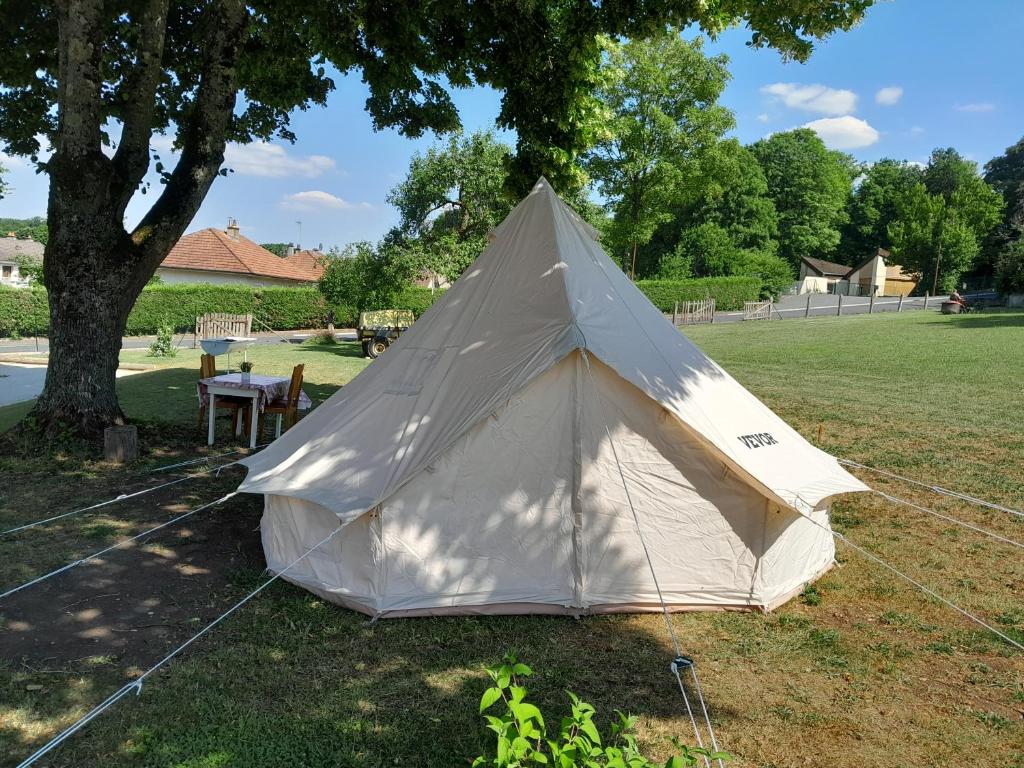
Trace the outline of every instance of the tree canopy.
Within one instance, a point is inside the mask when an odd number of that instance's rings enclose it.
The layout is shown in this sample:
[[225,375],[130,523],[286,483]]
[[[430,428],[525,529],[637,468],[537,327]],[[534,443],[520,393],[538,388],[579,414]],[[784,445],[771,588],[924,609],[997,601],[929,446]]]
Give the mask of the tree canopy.
[[984,180],[1003,196],[1005,203],[1004,218],[993,232],[989,245],[989,252],[996,252],[1024,238],[1024,137],[1014,145],[1008,148],[1005,153],[989,161],[985,166]]
[[916,184],[923,182],[923,171],[919,166],[893,159],[883,159],[866,167],[853,192],[849,207],[849,220],[843,229],[840,250],[845,263],[855,264],[873,254],[877,248],[892,249],[889,227],[897,218],[897,203]]
[[792,131],[774,134],[753,144],[750,149],[759,161],[778,215],[779,241],[779,254],[796,269],[803,257],[825,257],[834,252],[840,241],[841,229],[847,219],[847,205],[858,169],[851,156],[827,148],[820,138],[810,129],[797,129]]
[[934,292],[950,290],[957,286],[962,274],[972,269],[981,250],[981,245],[1001,218],[1004,205],[1001,195],[985,183],[978,173],[976,164],[961,157],[954,149],[935,149],[919,181],[905,190],[896,197],[896,215],[888,228],[894,260],[909,272],[920,276],[921,288]]
[[[324,102],[334,86],[334,72],[358,72],[371,92],[365,105],[377,128],[391,126],[410,136],[457,128],[459,120],[449,89],[485,83],[503,93],[498,125],[516,131],[517,143],[508,178],[509,190],[522,193],[542,173],[560,190],[577,188],[582,180],[575,157],[596,139],[602,117],[596,95],[602,51],[597,36],[641,38],[671,25],[681,28],[694,25],[713,35],[738,22],[748,25],[753,47],[772,46],[790,58],[806,59],[816,39],[857,23],[873,0],[738,0],[729,3],[647,2],[464,2],[395,3],[270,0],[125,0],[113,4],[96,0],[6,0],[0,8],[0,142],[10,152],[38,158],[44,142],[54,150],[41,166],[49,176],[48,243],[44,264],[52,333],[47,379],[32,420],[56,435],[68,428],[89,435],[123,419],[114,387],[120,338],[134,300],[197,211],[222,167],[226,142],[293,138],[289,114]],[[151,167],[160,175],[163,187],[136,227],[125,230],[124,211],[136,194],[148,191],[144,181]],[[172,169],[151,151],[153,135],[168,133],[180,154]]]
[[729,77],[726,56],[705,57],[701,39],[685,41],[677,30],[672,29],[651,39],[618,42],[605,37],[601,40],[607,54],[596,96],[607,115],[597,143],[584,158],[584,166],[606,199],[613,219],[605,238],[610,250],[635,276],[637,248],[650,240],[658,225],[670,220],[669,207],[687,194],[687,186],[693,181],[699,156],[711,149],[734,123],[732,113],[716,103]]
[[466,137],[454,135],[445,144],[413,157],[406,177],[393,188],[387,199],[398,211],[401,222],[387,238],[395,243],[418,248],[422,253],[423,267],[435,271],[450,280],[456,279],[486,245],[486,234],[511,211],[513,201],[506,191],[508,161],[512,153],[508,146],[497,141],[491,132],[478,132]]

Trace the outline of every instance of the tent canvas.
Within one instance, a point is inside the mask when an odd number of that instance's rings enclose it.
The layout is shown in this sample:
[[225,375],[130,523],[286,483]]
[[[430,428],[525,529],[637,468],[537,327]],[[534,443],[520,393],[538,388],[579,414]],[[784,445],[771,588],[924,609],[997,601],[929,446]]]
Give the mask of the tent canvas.
[[457,282],[379,359],[266,450],[244,460],[249,472],[239,491],[265,494],[263,537],[269,568],[279,571],[341,523],[347,528],[285,576],[333,601],[380,616],[477,612],[590,612],[652,609],[659,604],[639,534],[646,542],[666,601],[673,608],[770,608],[831,565],[833,538],[803,515],[827,526],[827,503],[837,494],[868,490],[830,456],[814,447],[683,337],[603,252],[592,230],[541,180],[495,232],[493,241]]

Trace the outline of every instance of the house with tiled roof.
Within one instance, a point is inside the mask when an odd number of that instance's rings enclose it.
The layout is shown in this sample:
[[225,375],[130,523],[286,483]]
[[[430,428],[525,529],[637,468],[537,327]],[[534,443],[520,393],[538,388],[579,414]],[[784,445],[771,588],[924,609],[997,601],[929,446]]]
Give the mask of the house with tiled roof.
[[284,260],[289,264],[298,269],[304,272],[314,281],[319,280],[326,268],[324,261],[326,257],[321,251],[313,249],[309,250],[296,250],[292,247],[289,247],[288,252]]
[[0,285],[11,287],[27,287],[31,281],[20,273],[20,265],[26,261],[41,263],[43,258],[44,246],[36,241],[28,239],[19,239],[13,232],[4,237],[0,237]]
[[192,283],[239,284],[261,287],[309,285],[318,278],[308,269],[277,256],[241,234],[237,223],[232,219],[226,229],[208,228],[185,235],[174,246],[158,268],[156,274],[164,283]]

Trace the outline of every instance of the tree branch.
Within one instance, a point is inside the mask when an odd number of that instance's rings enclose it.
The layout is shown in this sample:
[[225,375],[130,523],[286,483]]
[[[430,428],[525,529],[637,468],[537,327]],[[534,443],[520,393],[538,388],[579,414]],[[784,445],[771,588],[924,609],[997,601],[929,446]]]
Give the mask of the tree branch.
[[102,76],[100,70],[102,51],[102,0],[64,0],[58,3],[59,68],[58,95],[59,144],[55,148],[58,153],[72,160],[101,150],[101,128],[103,121],[101,96]]
[[115,174],[114,201],[118,218],[123,218],[124,212],[149,167],[149,146],[152,130],[156,91],[160,81],[166,31],[169,0],[147,0],[138,18],[132,20],[140,29],[139,48],[134,66],[122,89],[123,112],[121,117],[123,126],[120,142],[112,161]]
[[179,135],[182,139],[182,154],[162,194],[132,233],[131,237],[141,255],[141,274],[148,278],[191,221],[216,177],[222,163],[236,99],[236,62],[248,21],[247,11],[240,0],[219,0],[209,7],[202,34],[207,41],[197,96],[188,121],[179,127]]

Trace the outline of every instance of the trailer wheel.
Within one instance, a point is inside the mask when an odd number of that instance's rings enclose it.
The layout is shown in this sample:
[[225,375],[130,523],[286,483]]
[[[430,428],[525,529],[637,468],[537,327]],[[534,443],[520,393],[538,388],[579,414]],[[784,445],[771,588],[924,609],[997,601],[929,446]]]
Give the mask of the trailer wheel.
[[385,352],[390,344],[389,340],[385,338],[374,338],[367,343],[367,354],[370,358],[375,359]]

